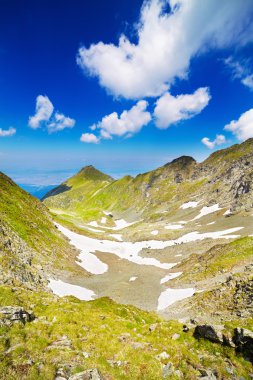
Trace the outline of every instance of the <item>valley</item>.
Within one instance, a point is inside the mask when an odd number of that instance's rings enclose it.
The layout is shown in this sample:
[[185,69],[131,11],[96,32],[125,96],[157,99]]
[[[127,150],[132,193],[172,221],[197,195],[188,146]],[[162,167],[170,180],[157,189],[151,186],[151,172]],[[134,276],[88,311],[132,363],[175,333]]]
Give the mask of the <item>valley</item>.
[[[70,380],[89,379],[202,379],[251,379],[251,341],[253,301],[252,259],[253,255],[253,163],[253,139],[215,153],[200,165],[190,157],[182,157],[154,171],[137,176],[115,180],[91,166],[84,167],[79,173],[48,193],[41,202],[21,189],[3,173],[0,177],[0,247],[1,259],[0,312],[1,350],[0,378]],[[235,336],[241,328],[247,339],[239,342]],[[87,368],[91,368],[91,377],[87,377]],[[212,334],[206,333],[212,328]]]

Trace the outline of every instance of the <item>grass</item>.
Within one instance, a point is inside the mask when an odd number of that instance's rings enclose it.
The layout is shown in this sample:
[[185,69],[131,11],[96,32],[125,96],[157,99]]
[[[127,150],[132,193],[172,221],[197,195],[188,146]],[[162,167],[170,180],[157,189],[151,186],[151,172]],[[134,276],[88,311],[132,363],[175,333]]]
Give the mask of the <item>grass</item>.
[[[237,376],[243,376],[246,380],[251,370],[251,364],[245,361],[240,355],[236,355],[233,349],[227,348],[204,341],[198,341],[193,338],[192,331],[183,334],[181,323],[174,321],[163,321],[155,314],[145,312],[130,306],[119,305],[107,298],[102,298],[94,301],[86,302],[79,301],[73,297],[67,297],[59,299],[49,294],[32,292],[20,289],[14,291],[8,287],[0,287],[0,305],[21,305],[27,310],[31,308],[38,319],[25,325],[16,324],[11,327],[0,327],[0,379],[50,380],[54,379],[58,368],[71,365],[71,372],[75,373],[90,368],[99,368],[105,379],[140,379],[154,380],[162,379],[162,366],[168,362],[172,362],[175,369],[180,371],[183,379],[196,379],[199,368],[211,368],[216,370],[222,379],[230,379],[230,375],[226,370],[227,364],[224,360],[230,360]],[[49,349],[50,345],[65,334],[71,341],[71,349],[57,348]],[[112,367],[107,360],[127,362],[120,367]],[[169,354],[169,359],[159,360],[156,356],[165,350]],[[155,331],[149,332],[149,325],[157,323]],[[139,349],[132,347],[135,342],[141,344]],[[176,332],[180,337],[176,340],[171,339]],[[88,352],[91,356],[85,359],[83,352]],[[175,374],[171,379],[178,379]],[[121,336],[126,336],[124,341]]]

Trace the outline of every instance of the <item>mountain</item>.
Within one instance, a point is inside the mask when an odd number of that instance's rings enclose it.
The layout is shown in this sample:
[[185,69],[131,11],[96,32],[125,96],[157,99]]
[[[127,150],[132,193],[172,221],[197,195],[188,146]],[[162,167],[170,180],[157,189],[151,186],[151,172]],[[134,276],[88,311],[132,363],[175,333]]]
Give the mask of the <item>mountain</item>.
[[0,173],[0,245],[1,271],[0,279],[2,283],[7,283],[17,286],[24,286],[35,289],[41,288],[43,289],[47,288],[47,278],[61,272],[63,267],[66,272],[80,273],[80,269],[75,263],[75,258],[78,252],[73,249],[68,243],[66,239],[56,228],[51,217],[46,208],[42,203],[15,184],[11,179],[2,173]]
[[[183,156],[159,168],[147,173],[141,174],[136,177],[126,176],[118,180],[114,180],[91,167],[84,168],[78,174],[51,191],[44,198],[45,205],[58,214],[63,214],[67,211],[71,213],[71,220],[87,221],[97,220],[103,216],[105,211],[109,211],[118,218],[123,217],[131,221],[142,219],[146,220],[157,220],[163,217],[166,212],[167,216],[177,214],[184,203],[194,200],[206,206],[218,203],[223,208],[228,207],[232,213],[249,212],[252,206],[253,196],[252,188],[253,170],[253,138],[245,142],[214,153],[202,163],[198,163],[191,157]],[[93,174],[85,175],[86,171]],[[110,226],[111,220],[107,217]]]
[[[78,174],[48,193],[43,204],[16,185],[10,178],[0,172],[0,380],[70,380],[143,379],[147,380],[180,379],[247,380],[251,378],[253,337],[252,300],[253,279],[252,274],[253,238],[246,236],[252,233],[252,139],[242,144],[213,154],[200,165],[191,157],[183,156],[155,170],[135,177],[128,176],[116,181],[90,166],[82,169]],[[76,263],[78,253],[55,225],[56,220],[83,234],[85,239],[83,260],[102,259],[108,266],[107,272],[90,275]],[[91,288],[98,298],[87,302],[72,296],[58,298],[48,287],[48,279],[58,280],[58,284],[77,286],[82,296]],[[153,310],[161,296],[167,302],[171,297],[165,292],[184,291],[194,287],[190,297],[177,300],[158,315],[138,308]],[[218,243],[212,236],[225,229],[229,229],[231,242],[227,243],[228,231]],[[118,236],[110,234],[117,228],[129,240],[115,242]],[[153,260],[151,265],[142,265],[133,260],[137,258]],[[245,237],[231,233],[242,229]],[[94,240],[86,236],[92,233],[100,236]],[[137,223],[130,225],[121,216]],[[167,262],[175,265],[164,268]],[[50,207],[54,220],[46,207]],[[167,240],[168,245],[159,245]],[[135,247],[141,250],[136,255]]]

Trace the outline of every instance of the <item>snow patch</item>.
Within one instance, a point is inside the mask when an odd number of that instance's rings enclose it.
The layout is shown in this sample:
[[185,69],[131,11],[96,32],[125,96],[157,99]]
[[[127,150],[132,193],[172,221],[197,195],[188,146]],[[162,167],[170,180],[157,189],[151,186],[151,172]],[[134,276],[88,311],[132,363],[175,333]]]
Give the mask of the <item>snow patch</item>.
[[216,223],[215,221],[211,222],[206,225],[212,225]]
[[222,215],[224,216],[232,214],[231,213],[230,209],[226,210],[224,214]]
[[114,238],[119,241],[123,241],[122,236],[121,234],[110,234],[109,236],[113,237]]
[[198,205],[199,201],[190,201],[188,202],[183,204],[179,207],[182,209],[194,208],[198,206],[196,205]]
[[154,230],[150,233],[153,235],[158,235],[158,230]]
[[133,282],[139,277],[132,276],[134,277],[130,277],[129,282]]
[[181,275],[183,273],[181,272],[177,272],[175,273],[171,273],[167,275],[160,280],[160,284],[166,283],[166,282],[175,278]]
[[199,219],[204,216],[217,211],[221,209],[218,204],[214,204],[216,205],[209,206],[205,206],[201,209],[199,214],[193,219],[191,220],[193,221]]
[[102,224],[106,224],[107,219],[105,218],[107,217],[102,217],[101,220],[100,224],[101,223]]
[[238,227],[220,231],[205,233],[200,233],[196,231],[187,234],[177,239],[165,241],[153,240],[134,242],[124,242],[94,239],[86,236],[75,233],[60,225],[57,225],[59,230],[70,239],[70,242],[78,249],[82,251],[79,256],[80,262],[76,263],[93,274],[100,274],[104,273],[108,270],[108,266],[100,260],[93,253],[97,251],[114,254],[120,258],[125,259],[139,265],[149,265],[164,269],[170,269],[176,265],[176,263],[162,263],[158,260],[154,258],[148,258],[139,256],[139,253],[144,249],[150,249],[154,250],[161,249],[179,244],[192,242],[208,238],[217,239],[223,238],[224,239],[234,239],[239,237],[241,235],[233,235],[232,233],[243,228],[244,227]]
[[157,310],[160,311],[165,309],[169,306],[178,301],[192,296],[195,292],[195,288],[177,289],[173,289],[169,288],[167,289],[161,293],[158,299],[158,305]]
[[164,228],[168,230],[176,230],[181,229],[184,227],[180,224],[169,224],[164,227]]
[[82,300],[89,301],[93,299],[96,295],[92,290],[82,287],[64,282],[60,280],[57,280],[49,279],[49,283],[48,286],[53,292],[55,294],[61,297],[64,296],[74,296],[79,299]]

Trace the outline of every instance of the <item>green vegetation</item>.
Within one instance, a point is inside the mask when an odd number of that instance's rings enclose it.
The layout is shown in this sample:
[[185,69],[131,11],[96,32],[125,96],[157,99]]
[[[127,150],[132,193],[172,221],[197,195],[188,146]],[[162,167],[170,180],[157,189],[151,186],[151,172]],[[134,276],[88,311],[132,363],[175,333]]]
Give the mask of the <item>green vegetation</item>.
[[211,278],[223,273],[229,273],[234,267],[244,266],[252,262],[253,254],[253,237],[244,237],[224,245],[216,245],[207,252],[201,255],[192,255],[186,260],[177,266],[176,270],[184,272],[180,278],[180,282],[187,282],[189,281],[193,283]]
[[[198,369],[209,368],[216,371],[220,379],[232,379],[228,367],[232,368],[236,378],[242,376],[248,380],[251,369],[251,364],[245,360],[231,348],[225,347],[203,340],[197,341],[192,335],[192,330],[186,333],[182,331],[183,325],[174,321],[162,321],[156,315],[139,310],[131,306],[118,305],[109,299],[104,298],[89,302],[82,302],[72,297],[58,299],[50,294],[33,292],[20,289],[13,290],[8,287],[0,287],[0,306],[23,306],[25,310],[33,309],[36,319],[32,322],[28,322],[24,325],[16,323],[9,327],[3,324],[0,328],[0,379],[53,380],[58,369],[70,367],[70,373],[76,373],[89,368],[99,368],[105,379],[136,379],[154,380],[162,379],[162,369],[164,364],[172,363],[174,371],[170,379],[195,379],[200,375]],[[252,327],[252,320],[247,320],[244,325]],[[163,352],[167,352],[166,358],[156,357]],[[154,331],[150,331],[149,327],[156,323]],[[61,345],[61,339],[65,340],[65,345]],[[113,365],[110,361],[122,363]]]

